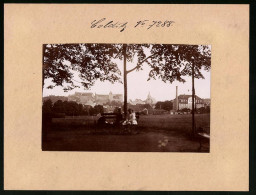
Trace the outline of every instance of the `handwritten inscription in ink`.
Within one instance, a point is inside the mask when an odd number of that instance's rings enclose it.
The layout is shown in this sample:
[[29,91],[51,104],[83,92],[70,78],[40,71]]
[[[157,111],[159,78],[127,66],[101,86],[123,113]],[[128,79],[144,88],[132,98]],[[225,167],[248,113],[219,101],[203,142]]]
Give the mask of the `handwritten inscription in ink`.
[[151,20],[153,21],[147,20],[140,20],[138,21],[134,24],[130,24],[127,22],[122,22],[118,21],[108,20],[106,18],[102,18],[98,20],[93,20],[91,23],[91,28],[106,29],[108,28],[117,29],[121,32],[123,32],[129,26],[132,28],[137,28],[135,29],[142,28],[146,28],[147,30],[155,28],[168,28],[172,26],[175,22],[170,20],[161,21],[157,20]]

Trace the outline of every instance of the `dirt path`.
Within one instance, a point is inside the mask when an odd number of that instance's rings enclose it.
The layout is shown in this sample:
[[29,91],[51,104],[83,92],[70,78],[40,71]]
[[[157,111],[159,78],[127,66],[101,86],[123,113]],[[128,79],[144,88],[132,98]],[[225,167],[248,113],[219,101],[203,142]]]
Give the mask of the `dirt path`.
[[73,131],[50,131],[47,137],[47,141],[43,143],[43,150],[52,151],[98,151],[121,152],[209,152],[209,144],[205,144],[201,151],[198,151],[199,147],[199,143],[197,141],[191,140],[187,134],[182,133],[178,133],[174,131],[166,131],[156,130],[152,131],[146,130],[148,131],[143,130],[138,134],[123,134],[125,135],[105,134],[100,133],[98,134],[92,134],[87,131],[81,130],[77,130]]

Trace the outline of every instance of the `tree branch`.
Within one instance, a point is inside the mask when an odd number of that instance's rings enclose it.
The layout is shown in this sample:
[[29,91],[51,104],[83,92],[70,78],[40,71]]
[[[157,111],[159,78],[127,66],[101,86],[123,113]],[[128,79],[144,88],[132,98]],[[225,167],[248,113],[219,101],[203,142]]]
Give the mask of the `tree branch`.
[[131,72],[140,67],[141,63],[142,64],[150,58],[151,58],[155,55],[157,54],[154,54],[149,56],[143,60],[138,64],[136,64],[138,65],[133,68],[127,71],[126,70],[127,74]]
[[121,48],[114,58],[115,60],[119,55],[121,52],[122,54],[122,49]]
[[71,80],[72,80],[78,83],[82,84],[82,83],[76,80],[71,78]]

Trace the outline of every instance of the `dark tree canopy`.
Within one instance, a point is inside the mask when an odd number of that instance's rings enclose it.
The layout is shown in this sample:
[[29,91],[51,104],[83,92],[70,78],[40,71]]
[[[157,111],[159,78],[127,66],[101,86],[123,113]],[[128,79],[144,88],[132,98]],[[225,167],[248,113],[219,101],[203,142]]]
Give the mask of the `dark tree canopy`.
[[157,44],[153,45],[150,52],[155,57],[146,62],[151,68],[148,80],[152,79],[160,78],[165,82],[169,81],[171,83],[176,80],[182,82],[186,82],[181,76],[192,76],[192,64],[195,68],[195,78],[204,78],[201,72],[201,69],[210,70],[211,55],[211,51],[209,46],[196,45],[173,45]]
[[[123,52],[124,44],[48,44],[43,46],[43,79],[51,78],[53,85],[47,86],[48,88],[52,88],[56,86],[63,86],[65,91],[71,90],[82,85],[85,89],[89,89],[94,84],[96,80],[104,81],[117,82],[121,82],[121,72],[118,67],[114,60],[115,59],[123,60],[124,58]],[[133,62],[135,56],[138,60],[138,63],[133,67],[128,70],[128,74],[129,73],[135,70],[139,70],[147,58],[146,54],[144,53],[144,49],[150,47],[150,45],[144,44],[126,44],[126,58],[128,62]],[[80,80],[80,81],[75,80],[73,76],[77,74]]]
[[165,102],[160,101],[156,103],[155,108],[158,109],[163,109],[167,111],[169,111],[173,109],[173,105],[172,101],[163,101]]
[[[56,86],[64,86],[64,91],[71,90],[77,87],[81,84],[85,89],[89,89],[95,82],[97,80],[114,82],[119,81],[120,83],[120,77],[121,73],[117,66],[117,64],[112,61],[116,51],[115,47],[113,45],[105,44],[49,44],[43,46],[44,57],[43,58],[43,73],[44,79],[51,78],[54,85],[47,86],[48,88],[52,88]],[[76,73],[81,80],[82,81],[78,81],[73,78]]]
[[[115,82],[122,82],[121,73],[114,59],[124,60],[133,64],[133,67],[127,67],[124,74],[126,75],[133,71],[142,69],[143,64],[148,64],[151,69],[148,80],[159,78],[163,81],[172,83],[174,81],[185,82],[183,76],[192,76],[192,65],[194,68],[194,74],[195,78],[204,78],[201,72],[202,69],[209,70],[211,66],[211,51],[209,46],[205,45],[182,45],[160,44],[48,44],[43,46],[43,79],[51,78],[53,85],[47,86],[48,88],[52,88],[56,86],[62,86],[65,91],[71,90],[82,85],[86,89],[90,89],[94,84],[96,80]],[[136,57],[137,63],[135,64],[134,60]],[[79,80],[74,79],[74,77],[79,78]]]
[[[136,57],[138,61],[135,67],[134,67],[127,71],[130,72],[136,69],[140,69],[143,63],[149,56],[146,56],[145,51],[146,48],[150,48],[150,45],[148,44],[125,44],[126,46],[126,60],[129,62],[134,62],[135,57]],[[123,50],[124,44],[117,44],[113,45],[115,48],[116,53],[116,57],[114,58],[119,58],[117,59],[122,60],[124,59]]]

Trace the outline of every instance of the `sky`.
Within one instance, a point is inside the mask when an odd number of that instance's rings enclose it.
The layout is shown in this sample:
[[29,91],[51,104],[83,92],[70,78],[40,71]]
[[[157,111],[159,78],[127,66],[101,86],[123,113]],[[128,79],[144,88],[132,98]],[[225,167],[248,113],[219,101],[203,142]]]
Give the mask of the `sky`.
[[[137,99],[145,100],[149,93],[155,100],[160,101],[171,100],[175,98],[176,94],[176,86],[178,86],[178,94],[192,94],[192,81],[191,77],[182,77],[187,81],[184,83],[176,81],[172,83],[164,83],[161,79],[151,80],[147,81],[150,69],[147,65],[143,65],[143,70],[137,71],[136,70],[128,74],[128,99],[134,100]],[[114,94],[124,94],[124,89],[123,84],[119,83],[115,83],[113,84],[108,81],[102,82],[97,80],[94,85],[90,90],[86,90],[82,87],[66,92],[64,92],[62,87],[55,87],[52,89],[45,88],[51,84],[51,80],[47,79],[45,82],[45,86],[43,92],[43,96],[55,95],[56,96],[67,96],[75,93],[76,92],[90,92],[100,94],[109,94],[110,90]],[[202,73],[205,79],[195,79],[195,94],[201,98],[210,98],[210,70],[209,72],[202,70]],[[136,66],[137,61],[135,59],[133,63],[127,62],[127,68],[128,70]],[[123,62],[119,60],[115,60],[122,74],[123,70]],[[74,77],[75,80],[79,80],[79,78]]]

